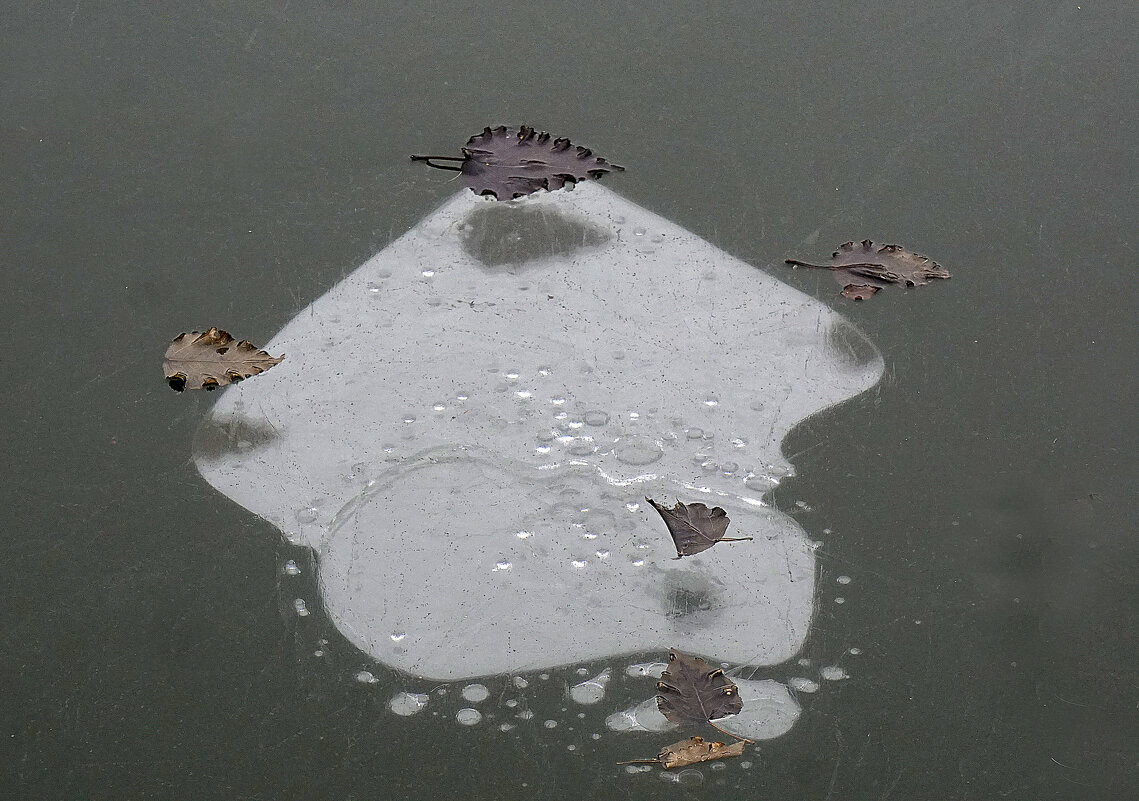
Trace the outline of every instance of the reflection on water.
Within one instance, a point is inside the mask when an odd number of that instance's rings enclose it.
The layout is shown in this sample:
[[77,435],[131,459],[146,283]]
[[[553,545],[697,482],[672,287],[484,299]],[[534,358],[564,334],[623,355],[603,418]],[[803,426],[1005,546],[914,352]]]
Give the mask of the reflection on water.
[[[795,423],[876,383],[882,362],[857,332],[824,306],[595,184],[567,193],[535,197],[520,204],[495,204],[461,193],[295,318],[268,346],[297,356],[260,380],[227,391],[213,413],[216,421],[231,420],[239,404],[266,429],[280,432],[269,447],[198,450],[198,468],[214,486],[279,526],[288,539],[316,551],[322,609],[349,640],[375,659],[405,673],[440,680],[522,673],[672,647],[734,663],[771,666],[792,659],[805,639],[813,609],[815,567],[812,546],[794,520],[764,505],[762,495],[790,471],[778,445]],[[645,496],[703,501],[726,508],[735,533],[756,539],[676,561],[669,535],[641,502]],[[736,719],[750,737],[776,736],[790,726],[799,708],[781,683],[741,682],[757,717]],[[604,693],[603,670],[593,683],[577,681],[580,695]],[[488,264],[526,262],[524,272],[485,270]],[[469,705],[454,713],[468,726],[478,722]]]

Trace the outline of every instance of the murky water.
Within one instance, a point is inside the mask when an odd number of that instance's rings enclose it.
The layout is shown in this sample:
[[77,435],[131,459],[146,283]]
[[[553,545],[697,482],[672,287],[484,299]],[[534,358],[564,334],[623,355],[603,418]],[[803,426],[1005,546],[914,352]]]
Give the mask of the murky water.
[[[496,6],[477,20],[461,8],[85,7],[17,11],[5,18],[3,282],[6,406],[0,792],[10,798],[577,798],[769,795],[787,798],[1126,798],[1137,781],[1135,453],[1134,192],[1135,10],[1128,5],[794,4],[700,12],[676,8]],[[481,203],[406,155],[450,151],[485,124],[527,122],[574,138],[629,169],[596,185],[514,206]],[[670,645],[726,662],[746,703],[735,730],[760,741],[741,758],[675,771],[619,764],[704,730],[669,730],[650,699]],[[787,255],[818,261],[844,240],[868,238],[908,245],[951,269],[951,282],[852,304],[827,277],[784,268]],[[288,354],[274,371],[219,395],[170,393],[157,371],[163,347],[178,332],[212,325]],[[645,497],[699,497],[728,508],[734,532],[756,536],[678,562]]]

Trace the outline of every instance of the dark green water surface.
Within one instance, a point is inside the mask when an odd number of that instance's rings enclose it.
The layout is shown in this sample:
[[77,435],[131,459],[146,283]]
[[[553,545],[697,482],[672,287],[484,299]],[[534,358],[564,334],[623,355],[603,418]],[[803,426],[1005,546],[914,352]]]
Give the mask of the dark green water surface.
[[[1136,491],[1137,300],[1139,15],[1133,3],[785,2],[698,11],[686,4],[87,3],[9,5],[0,16],[0,372],[5,380],[0,441],[0,797],[16,799],[642,799],[671,797],[814,799],[1126,799],[1139,793],[1139,603]],[[525,123],[573,137],[629,169],[605,180],[611,189],[839,309],[881,349],[887,373],[876,389],[804,422],[783,442],[798,471],[772,498],[819,541],[819,600],[803,658],[819,660],[856,645],[863,653],[842,663],[851,676],[803,699],[803,716],[789,733],[681,785],[614,766],[679,737],[621,738],[567,704],[559,689],[576,675],[565,667],[532,692],[532,727],[458,726],[450,715],[393,716],[385,706],[393,691],[432,689],[367,661],[319,613],[298,619],[281,588],[281,561],[302,556],[269,524],[208,487],[191,462],[194,435],[214,397],[170,392],[158,371],[165,344],[179,332],[216,324],[259,343],[453,193],[448,176],[408,162],[410,152],[449,152],[485,125]],[[853,304],[826,275],[785,269],[783,257],[821,258],[842,241],[865,238],[908,245],[951,269],[952,281]],[[616,667],[606,711],[645,696]],[[836,606],[836,576],[854,577]],[[506,682],[491,676],[489,711]]]

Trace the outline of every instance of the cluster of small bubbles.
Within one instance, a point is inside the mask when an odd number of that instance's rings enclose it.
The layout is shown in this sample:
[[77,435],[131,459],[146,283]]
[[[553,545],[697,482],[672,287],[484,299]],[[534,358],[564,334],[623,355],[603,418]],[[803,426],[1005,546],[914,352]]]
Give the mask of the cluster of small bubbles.
[[836,681],[849,678],[845,670],[839,666],[835,665],[825,666],[820,669],[820,676],[824,679],[830,681]]
[[318,517],[318,509],[313,506],[307,506],[297,510],[295,513],[295,517],[297,521],[303,524],[307,524],[315,522]]
[[845,598],[840,596],[834,599],[834,603],[840,605],[845,603]]
[[505,560],[497,561],[495,565],[492,572],[508,571],[512,569],[512,563]]
[[572,560],[571,563],[574,568],[582,569],[586,567],[589,563],[585,560]]
[[309,611],[305,600],[301,598],[294,599],[294,608],[297,615],[303,617],[309,615]]
[[795,691],[805,693],[815,693],[819,688],[818,683],[810,679],[803,677],[793,677],[788,680],[788,686]]
[[406,634],[402,632],[394,632],[389,636],[392,641],[397,643],[402,641],[406,636]]
[[548,729],[552,729],[556,728],[558,724],[556,720],[549,719],[543,722],[543,726]]
[[445,696],[449,689],[445,686],[441,686],[435,690],[436,694],[440,696]]
[[810,659],[804,657],[797,660],[797,663],[802,667],[809,667],[813,664]]
[[843,585],[851,584],[851,577],[846,575],[841,575],[836,578],[836,582]]
[[295,561],[290,559],[284,565],[283,571],[286,575],[293,576],[299,575],[301,572]]
[[354,676],[355,680],[360,683],[370,684],[377,683],[378,679],[368,670],[360,670]]
[[604,426],[608,423],[609,419],[608,413],[600,410],[592,410],[586,412],[583,416],[583,421],[588,425],[596,427]]
[[478,703],[486,700],[489,696],[489,690],[485,685],[477,683],[473,683],[464,687],[461,692],[462,697],[466,700],[473,703]]
[[400,692],[390,699],[388,706],[391,711],[396,714],[402,716],[409,716],[415,714],[427,706],[429,698],[426,694],[404,692]]
[[513,685],[518,689],[526,689],[529,685],[529,681],[523,677],[519,676],[515,676],[513,679]]
[[848,649],[848,653],[856,656],[862,654],[862,649],[855,647],[851,647],[853,648]]
[[686,430],[686,437],[690,440],[701,440],[704,436],[704,431],[700,428],[690,428]]
[[752,768],[752,761],[744,760],[739,763],[741,769],[746,770]]
[[478,724],[482,719],[482,715],[479,711],[472,708],[467,707],[457,710],[455,717],[457,722],[466,726],[472,726]]

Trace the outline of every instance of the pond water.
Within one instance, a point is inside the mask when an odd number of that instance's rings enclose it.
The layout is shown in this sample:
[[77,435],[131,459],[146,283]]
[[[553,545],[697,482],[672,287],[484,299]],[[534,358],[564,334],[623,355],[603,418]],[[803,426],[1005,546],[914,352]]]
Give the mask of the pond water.
[[[1124,799],[1139,787],[1135,470],[1135,247],[1135,10],[1130,4],[781,4],[698,11],[683,7],[485,5],[481,13],[438,5],[305,6],[277,3],[160,9],[144,4],[21,10],[4,24],[4,188],[5,448],[0,796],[16,798],[659,798],[667,797]],[[628,169],[597,182],[511,204],[482,200],[407,155],[451,152],[485,125],[526,123],[569,137]],[[678,771],[624,764],[710,727],[669,728],[652,701],[670,646],[722,663],[740,688],[745,712],[723,726],[756,741],[741,757]],[[269,373],[219,393],[171,393],[157,369],[168,340],[213,324],[287,357]],[[949,268],[952,280],[854,303],[822,272],[786,269],[786,256],[818,263],[843,241],[902,243]],[[724,506],[734,536],[754,536],[679,561],[649,498]]]

